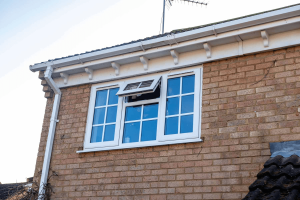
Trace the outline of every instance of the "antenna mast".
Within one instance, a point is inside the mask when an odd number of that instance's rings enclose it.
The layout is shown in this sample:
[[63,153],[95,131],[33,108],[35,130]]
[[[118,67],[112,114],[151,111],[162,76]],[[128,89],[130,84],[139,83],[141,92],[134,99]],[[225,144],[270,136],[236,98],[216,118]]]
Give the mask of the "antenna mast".
[[[162,34],[164,34],[164,30],[165,14],[165,5],[166,1],[168,1],[171,7],[172,5],[171,1],[175,1],[173,0],[163,0],[163,17],[162,21],[163,19],[162,26]],[[188,0],[180,0],[184,2],[199,4],[202,5],[207,5],[207,3],[198,1]]]

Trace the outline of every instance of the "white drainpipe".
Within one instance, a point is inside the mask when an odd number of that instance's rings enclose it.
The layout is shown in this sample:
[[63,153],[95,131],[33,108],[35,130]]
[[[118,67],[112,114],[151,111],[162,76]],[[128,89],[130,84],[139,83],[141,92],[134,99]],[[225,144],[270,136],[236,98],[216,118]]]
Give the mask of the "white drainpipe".
[[61,93],[60,89],[57,86],[51,76],[53,71],[53,70],[52,66],[48,64],[44,76],[48,84],[54,92],[55,94],[55,98],[53,104],[52,114],[51,116],[49,129],[46,147],[44,158],[42,173],[40,181],[39,195],[39,199],[42,200],[44,199],[45,190],[44,185],[47,184],[47,181],[50,163],[55,132],[56,123],[58,122],[57,117],[60,103]]

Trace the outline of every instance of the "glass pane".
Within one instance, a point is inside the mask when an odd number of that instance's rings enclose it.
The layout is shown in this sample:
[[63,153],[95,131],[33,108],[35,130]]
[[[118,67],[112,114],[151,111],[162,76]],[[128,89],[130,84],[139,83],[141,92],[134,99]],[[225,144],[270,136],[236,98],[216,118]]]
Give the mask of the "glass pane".
[[157,123],[157,120],[150,120],[148,121],[143,121],[142,127],[141,140],[142,141],[147,141],[156,140]]
[[141,118],[141,106],[134,106],[130,107],[126,107],[126,114],[125,121],[129,121],[142,119]]
[[107,94],[107,90],[100,90],[102,91],[97,91],[96,100],[95,107],[99,106],[103,106],[106,105]]
[[151,105],[146,105],[144,106],[143,115],[143,119],[156,118],[157,118],[158,114],[158,104],[149,104]]
[[194,106],[194,95],[189,95],[185,96],[180,97],[182,98],[181,103],[181,113],[188,113],[193,112]]
[[118,92],[119,88],[113,88],[115,89],[110,89],[109,92],[109,96],[108,105],[117,104],[118,104],[118,96],[115,94]]
[[186,133],[193,132],[193,115],[184,115],[186,116],[181,116],[180,131],[180,133]]
[[123,142],[124,143],[138,142],[139,140],[139,136],[140,122],[134,122],[132,123],[125,123],[124,129]]
[[191,76],[186,76],[182,77],[182,94],[189,93],[195,92],[194,91],[194,85],[195,79],[195,75],[189,75]]
[[171,118],[166,118],[165,129],[165,135],[177,134],[178,132],[178,117],[169,117]]
[[106,107],[102,108],[95,109],[94,114],[93,124],[103,124],[104,122],[105,108]]
[[110,106],[112,107],[107,107],[107,110],[106,123],[109,123],[116,122],[117,108],[117,106]]
[[179,112],[179,97],[176,97],[172,98],[168,98],[167,101],[166,115],[171,115],[178,114]]
[[103,126],[95,126],[92,128],[91,141],[89,142],[93,143],[97,142],[101,142],[102,140],[102,138]]
[[174,95],[178,95],[180,92],[180,78],[175,78],[171,79],[168,79],[167,95],[168,96]]
[[111,124],[113,125],[106,125],[105,128],[104,137],[103,141],[114,141],[115,128],[115,124]]

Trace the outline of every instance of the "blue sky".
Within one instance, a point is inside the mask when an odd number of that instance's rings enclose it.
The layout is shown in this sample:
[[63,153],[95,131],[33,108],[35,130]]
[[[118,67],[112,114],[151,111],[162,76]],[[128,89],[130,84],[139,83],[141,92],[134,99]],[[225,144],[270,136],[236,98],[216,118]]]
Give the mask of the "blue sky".
[[[46,102],[37,73],[33,73],[29,70],[29,66],[35,63],[114,45],[159,34],[162,12],[162,6],[163,0],[65,0],[0,0],[0,114],[1,129],[0,140],[0,157],[1,161],[0,182],[4,183],[25,181],[27,177],[33,176]],[[298,0],[272,1],[251,0],[253,1],[229,0],[209,0],[208,7],[202,7],[176,1],[171,8],[166,10],[166,23],[165,28],[166,32],[176,29],[200,25],[242,16],[298,3]]]

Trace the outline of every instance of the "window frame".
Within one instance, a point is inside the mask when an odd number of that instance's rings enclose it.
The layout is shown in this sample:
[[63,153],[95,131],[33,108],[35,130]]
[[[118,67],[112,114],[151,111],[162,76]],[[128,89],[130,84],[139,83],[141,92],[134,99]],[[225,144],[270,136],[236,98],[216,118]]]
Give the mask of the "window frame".
[[[178,69],[170,71],[161,72],[156,74],[143,75],[137,78],[130,78],[123,80],[117,80],[109,82],[96,84],[91,86],[90,101],[87,116],[87,120],[84,143],[84,149],[78,152],[103,151],[117,149],[122,149],[164,145],[195,142],[201,142],[201,118],[202,96],[203,66],[196,66],[182,69]],[[135,102],[125,102],[125,96],[118,96],[118,102],[117,117],[116,121],[114,141],[108,142],[102,142],[90,143],[92,131],[95,106],[96,96],[98,90],[110,89],[119,87],[120,89],[129,83],[142,80],[146,80],[157,77],[161,77],[160,98],[148,100],[143,100]],[[165,131],[166,108],[167,94],[167,79],[172,78],[181,77],[190,75],[195,74],[194,104],[193,132],[174,135],[164,135]],[[126,107],[132,106],[144,105],[158,103],[157,131],[156,140],[127,143],[123,143],[123,138],[125,122]]]
[[[191,139],[200,137],[200,129],[199,124],[201,124],[201,119],[200,115],[201,111],[201,107],[200,103],[202,102],[202,98],[200,97],[202,93],[202,81],[201,70],[199,69],[194,69],[192,70],[187,70],[163,75],[162,84],[161,88],[162,88],[163,92],[161,94],[162,101],[161,104],[161,116],[164,116],[164,120],[160,119],[160,121],[161,121],[159,130],[163,130],[163,134],[158,134],[158,139],[160,142],[169,141],[180,140]],[[192,133],[188,133],[167,135],[164,134],[165,130],[166,109],[166,104],[168,96],[167,95],[167,90],[168,84],[167,86],[168,79],[176,78],[179,77],[182,79],[182,77],[187,76],[195,74],[195,79],[194,96],[193,127],[193,131]],[[179,98],[186,95],[179,94]],[[182,116],[180,111],[178,115],[178,117]],[[180,126],[180,121],[179,119],[178,126]],[[182,80],[181,82],[180,88],[182,87]],[[179,112],[180,110],[182,108],[179,108]],[[179,106],[181,107],[181,103]]]
[[[84,148],[88,148],[89,149],[93,148],[106,147],[110,147],[117,146],[119,143],[118,138],[119,140],[119,136],[120,122],[118,122],[122,113],[122,103],[123,105],[122,97],[118,97],[117,112],[115,130],[114,141],[100,142],[91,143],[90,141],[91,139],[93,124],[94,115],[96,99],[97,91],[111,89],[116,88],[120,88],[120,84],[109,84],[105,83],[103,84],[97,85],[91,88],[91,93],[88,112],[86,125],[86,129],[84,143]],[[102,140],[103,140],[104,135],[104,131],[103,129]],[[106,95],[109,96],[109,94]],[[107,113],[107,108],[106,111]],[[105,115],[107,114],[106,112]]]

